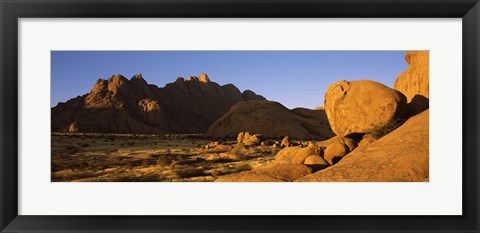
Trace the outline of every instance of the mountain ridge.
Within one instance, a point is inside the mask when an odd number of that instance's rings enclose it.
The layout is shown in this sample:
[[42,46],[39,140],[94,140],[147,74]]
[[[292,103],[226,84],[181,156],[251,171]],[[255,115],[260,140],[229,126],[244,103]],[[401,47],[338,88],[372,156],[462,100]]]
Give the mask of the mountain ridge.
[[252,100],[265,100],[265,98],[249,90],[241,91],[232,84],[221,85],[211,81],[206,73],[197,76],[191,76],[186,79],[179,77],[173,82],[161,87],[148,83],[141,74],[136,74],[130,80],[119,74],[113,75],[107,79],[98,79],[89,93],[73,98],[65,102],[61,102],[51,109],[51,126],[52,132],[70,132],[85,133],[89,132],[102,133],[204,133],[213,122],[224,114],[236,103]]

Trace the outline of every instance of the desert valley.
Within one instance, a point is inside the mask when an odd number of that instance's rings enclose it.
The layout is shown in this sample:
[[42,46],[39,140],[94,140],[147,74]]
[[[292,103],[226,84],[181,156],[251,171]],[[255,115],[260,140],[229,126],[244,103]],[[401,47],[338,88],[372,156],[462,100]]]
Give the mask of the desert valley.
[[319,95],[324,95],[324,103],[319,102],[316,109],[298,108],[290,109],[278,102],[268,100],[259,93],[248,90],[242,92],[233,84],[219,85],[206,74],[184,78],[180,77],[163,87],[149,84],[140,73],[128,79],[121,75],[114,75],[107,79],[98,79],[90,92],[59,104],[51,109],[51,182],[60,182],[242,182],[429,182],[429,51],[407,51],[404,58],[409,67],[396,77],[393,88],[371,80],[340,80],[330,84],[326,90],[318,90]]

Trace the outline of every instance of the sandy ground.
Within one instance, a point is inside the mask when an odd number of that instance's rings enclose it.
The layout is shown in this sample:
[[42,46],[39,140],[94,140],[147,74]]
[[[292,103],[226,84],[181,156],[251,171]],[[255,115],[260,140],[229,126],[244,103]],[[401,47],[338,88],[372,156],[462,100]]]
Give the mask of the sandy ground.
[[204,147],[214,141],[201,135],[159,135],[105,134],[72,134],[52,133],[51,182],[68,182],[72,181],[87,182],[132,182],[179,181],[183,182],[198,181],[206,182],[213,181],[220,176],[237,173],[255,168],[273,161],[279,149],[271,146],[258,146],[252,147],[237,145],[233,139],[221,141],[219,146],[208,149]]

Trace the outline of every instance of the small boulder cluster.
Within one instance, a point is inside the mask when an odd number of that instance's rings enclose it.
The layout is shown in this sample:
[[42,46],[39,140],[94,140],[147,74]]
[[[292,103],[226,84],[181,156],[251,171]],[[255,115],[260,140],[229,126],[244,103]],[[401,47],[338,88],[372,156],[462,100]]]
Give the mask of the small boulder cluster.
[[208,160],[213,160],[218,158],[238,161],[247,159],[250,157],[255,157],[255,154],[262,154],[264,155],[271,154],[275,155],[278,150],[269,146],[275,143],[270,140],[266,140],[261,134],[251,134],[248,132],[240,132],[237,137],[237,141],[216,141],[206,144],[203,148],[207,151],[205,152],[210,152]]
[[342,158],[350,152],[355,149],[356,143],[351,139],[337,136],[329,140],[324,141],[315,143],[311,142],[306,146],[297,146],[287,147],[279,151],[276,156],[275,162],[280,163],[299,164],[303,164],[308,165],[312,167],[316,170],[322,169],[332,165],[338,162]]
[[248,132],[240,132],[237,137],[237,141],[239,144],[242,143],[247,146],[252,146],[263,145],[261,144],[266,145],[261,134],[252,134],[252,135]]
[[271,146],[275,148],[282,148],[292,146],[297,146],[302,145],[301,142],[291,142],[288,136],[285,136],[281,141],[279,140],[267,140],[260,134],[251,134],[248,132],[239,132],[238,136],[237,137],[237,143],[239,144],[243,144],[250,147],[253,146]]
[[[286,135],[281,142],[280,145],[280,147],[289,147],[291,145],[289,139],[288,135],[287,137]],[[278,141],[275,145],[274,143],[275,148],[278,144]]]

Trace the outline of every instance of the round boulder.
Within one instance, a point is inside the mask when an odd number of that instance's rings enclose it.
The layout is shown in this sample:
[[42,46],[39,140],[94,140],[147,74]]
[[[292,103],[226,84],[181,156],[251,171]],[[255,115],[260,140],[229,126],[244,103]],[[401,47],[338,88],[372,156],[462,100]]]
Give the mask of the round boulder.
[[356,133],[366,133],[377,127],[381,127],[394,121],[404,115],[406,108],[406,96],[400,92],[386,86],[380,83],[368,80],[347,81],[343,80],[332,84],[328,87],[324,97],[326,114],[329,122],[332,129],[337,135],[344,136]]
[[349,153],[349,151],[348,146],[342,143],[333,143],[329,145],[328,146],[324,153],[324,157],[327,162],[331,165],[335,164],[336,163],[347,154]]
[[287,147],[279,151],[276,156],[275,161],[278,163],[280,163],[303,164],[306,158],[312,155],[320,155],[322,151],[322,149],[312,144],[313,145],[309,146],[303,148],[299,146]]
[[314,155],[318,154],[318,149],[317,151],[315,147],[306,147],[299,149],[295,154],[293,158],[291,158],[291,163],[296,164],[303,164],[306,158],[312,155]]
[[349,151],[353,151],[357,146],[357,143],[352,139],[340,136],[336,136],[332,138],[327,140],[315,143],[315,144],[321,148],[327,149],[326,148],[327,146],[333,143],[341,143],[347,145]]
[[328,166],[329,164],[325,159],[318,155],[311,155],[305,159],[304,164],[309,165],[326,165]]
[[275,162],[280,163],[291,163],[292,158],[293,158],[300,149],[302,149],[303,148],[296,146],[298,147],[288,147],[284,148],[277,153],[275,158]]

